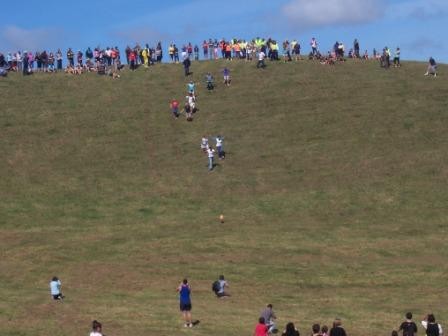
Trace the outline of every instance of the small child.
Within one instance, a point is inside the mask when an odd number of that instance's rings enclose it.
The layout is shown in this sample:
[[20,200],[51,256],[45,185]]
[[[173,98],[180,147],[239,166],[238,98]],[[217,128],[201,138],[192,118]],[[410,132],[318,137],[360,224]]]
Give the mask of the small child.
[[172,111],[173,117],[177,119],[179,116],[179,102],[175,99],[173,99],[170,104],[170,107]]
[[54,300],[58,300],[62,301],[64,297],[62,294],[61,289],[61,281],[57,278],[59,277],[54,276],[50,282],[49,287],[50,285],[50,291],[52,296]]
[[206,83],[208,91],[210,91],[214,89],[214,81],[213,77],[209,71],[206,75]]
[[201,150],[205,153],[207,150],[209,146],[208,143],[208,139],[205,135],[202,137],[201,144]]
[[322,336],[328,336],[329,329],[328,326],[324,325],[323,327],[322,325],[321,332]]
[[230,78],[230,71],[226,66],[223,70],[223,75],[224,83],[226,86],[230,86],[231,79]]

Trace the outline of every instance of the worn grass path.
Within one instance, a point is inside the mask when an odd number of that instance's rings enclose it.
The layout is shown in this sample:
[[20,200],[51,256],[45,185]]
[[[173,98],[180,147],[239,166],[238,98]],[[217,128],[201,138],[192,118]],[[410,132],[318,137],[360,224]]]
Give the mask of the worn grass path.
[[[13,75],[0,81],[0,331],[2,336],[87,335],[92,319],[103,322],[105,335],[250,335],[263,305],[271,301],[278,314],[280,327],[293,320],[305,336],[315,322],[329,325],[334,317],[341,317],[349,335],[385,335],[398,326],[404,312],[411,310],[416,317],[432,311],[442,323],[448,320],[446,283],[448,272],[447,224],[448,216],[448,111],[446,66],[440,66],[440,78],[424,78],[425,64],[407,62],[401,69],[381,70],[376,62],[343,64],[331,67],[305,61],[294,64],[271,64],[263,71],[257,71],[254,64],[231,62],[233,85],[228,89],[219,83],[215,93],[206,93],[202,77],[209,70],[219,79],[223,63],[193,63],[194,79],[200,81],[198,103],[200,110],[192,123],[172,119],[167,105],[172,97],[182,100],[187,88],[181,67],[166,64],[133,73],[124,72],[120,81],[91,74],[79,76],[37,74],[28,78]],[[202,322],[194,331],[182,328],[175,288],[185,275],[193,286],[193,316]],[[223,134],[228,157],[209,174],[206,160],[199,148],[201,136]],[[217,301],[211,293],[211,282],[220,274],[225,274],[231,285],[232,299]],[[66,301],[62,304],[51,302],[47,284],[54,274],[61,278]],[[225,224],[218,223],[219,213],[225,214]]]

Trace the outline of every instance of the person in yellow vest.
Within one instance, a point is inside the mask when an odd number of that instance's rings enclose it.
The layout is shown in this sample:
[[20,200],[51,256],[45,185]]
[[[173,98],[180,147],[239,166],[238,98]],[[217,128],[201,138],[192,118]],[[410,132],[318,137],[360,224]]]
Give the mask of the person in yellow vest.
[[148,60],[149,48],[144,48],[142,51],[143,62],[146,69],[147,67],[148,69]]
[[271,60],[279,60],[278,53],[279,49],[278,45],[276,41],[271,41],[270,47],[271,49]]

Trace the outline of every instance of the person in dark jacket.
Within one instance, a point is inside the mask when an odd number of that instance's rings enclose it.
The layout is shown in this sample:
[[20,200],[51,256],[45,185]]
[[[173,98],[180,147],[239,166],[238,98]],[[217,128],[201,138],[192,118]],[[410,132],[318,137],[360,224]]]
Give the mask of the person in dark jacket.
[[188,76],[190,73],[190,68],[191,62],[189,58],[190,57],[186,57],[183,62],[185,76]]
[[417,332],[417,328],[416,324],[412,321],[412,316],[413,316],[411,312],[409,312],[405,314],[406,319],[400,326],[398,330],[398,332],[402,331],[402,335],[405,336],[414,336]]
[[342,325],[341,319],[337,318],[336,318],[330,331],[330,336],[346,336],[346,333]]

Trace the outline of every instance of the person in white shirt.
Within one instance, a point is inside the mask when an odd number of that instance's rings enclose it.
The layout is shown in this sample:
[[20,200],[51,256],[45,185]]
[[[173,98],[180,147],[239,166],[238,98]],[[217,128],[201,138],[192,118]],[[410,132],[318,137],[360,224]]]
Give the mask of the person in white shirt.
[[189,105],[192,110],[195,108],[195,96],[191,93],[190,92],[188,96],[186,96],[186,99]]
[[202,137],[201,144],[201,148],[203,152],[206,152],[209,146],[208,143],[208,139],[205,135]]
[[219,289],[216,295],[220,298],[231,296],[229,292],[225,289],[229,287],[229,286],[227,282],[224,277],[224,275],[220,275],[219,278],[218,283],[219,281]]
[[317,40],[313,37],[311,40],[310,44],[312,49],[312,56],[317,55],[318,49],[317,51],[318,45]]
[[62,301],[64,297],[62,294],[61,289],[61,281],[57,278],[59,277],[54,276],[50,282],[49,285],[51,294],[54,300],[60,300]]
[[443,330],[441,325],[437,323],[436,324],[435,316],[432,314],[428,314],[423,321],[421,321],[422,326],[423,326],[426,331],[426,335],[429,336],[443,336]]
[[212,147],[208,147],[207,149],[208,159],[208,169],[209,171],[213,170],[214,166],[214,155],[215,151]]
[[90,334],[90,336],[106,336],[102,334],[102,327],[101,323],[95,320],[92,323],[92,330]]
[[266,56],[266,54],[262,51],[260,51],[258,55],[258,59],[257,68],[265,68],[265,64],[264,60]]
[[216,151],[217,149],[219,159],[224,159],[225,157],[225,153],[223,149],[223,143],[224,137],[221,137],[219,134],[216,138],[215,136],[216,144]]

